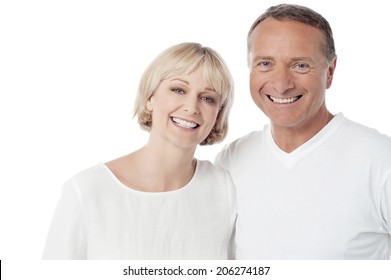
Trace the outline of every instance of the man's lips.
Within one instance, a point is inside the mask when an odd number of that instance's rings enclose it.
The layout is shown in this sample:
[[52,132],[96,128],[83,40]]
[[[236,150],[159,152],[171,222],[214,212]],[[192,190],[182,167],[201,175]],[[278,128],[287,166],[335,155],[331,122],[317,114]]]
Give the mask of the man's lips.
[[281,98],[275,97],[271,95],[266,95],[273,103],[280,104],[288,104],[293,103],[300,99],[302,96],[302,95],[286,98]]

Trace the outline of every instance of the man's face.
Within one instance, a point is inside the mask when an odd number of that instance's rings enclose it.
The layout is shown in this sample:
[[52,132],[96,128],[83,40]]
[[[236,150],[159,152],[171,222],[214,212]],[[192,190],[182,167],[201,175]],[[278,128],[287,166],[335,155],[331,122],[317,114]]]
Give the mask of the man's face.
[[331,85],[336,62],[336,58],[329,64],[323,51],[323,35],[321,31],[312,26],[291,20],[283,21],[267,18],[256,27],[250,37],[250,89],[252,97],[257,106],[269,117],[273,126],[294,128],[295,127],[307,127],[312,122],[317,119],[317,115],[327,110],[325,103],[325,92]]

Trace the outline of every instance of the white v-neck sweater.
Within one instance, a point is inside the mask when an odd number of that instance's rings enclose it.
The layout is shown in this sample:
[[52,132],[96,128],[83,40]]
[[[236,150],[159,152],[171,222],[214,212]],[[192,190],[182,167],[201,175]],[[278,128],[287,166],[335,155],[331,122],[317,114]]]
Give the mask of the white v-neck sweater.
[[216,159],[216,163],[230,172],[237,191],[236,255],[237,259],[389,259],[391,250],[391,138],[383,135],[374,130],[353,122],[339,114],[314,137],[291,153],[284,152],[275,144],[269,124],[262,131],[254,132],[237,140],[224,149]]

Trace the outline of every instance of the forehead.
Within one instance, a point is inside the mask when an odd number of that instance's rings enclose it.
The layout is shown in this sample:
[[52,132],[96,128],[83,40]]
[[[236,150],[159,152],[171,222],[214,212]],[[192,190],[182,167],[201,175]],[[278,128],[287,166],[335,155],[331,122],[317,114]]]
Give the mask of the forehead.
[[267,18],[256,26],[250,37],[250,51],[252,54],[273,56],[273,53],[281,55],[307,56],[319,53],[323,54],[324,37],[322,32],[318,29],[310,25],[291,20],[286,20],[282,21],[271,18]]
[[188,72],[183,73],[183,71],[179,72],[174,72],[169,75],[163,79],[162,79],[161,83],[169,83],[173,81],[179,81],[189,85],[196,86],[201,86],[206,88],[211,91],[221,94],[223,90],[224,79],[223,74],[217,69],[209,67],[204,64],[202,64],[195,69],[187,73]]
[[180,82],[193,87],[202,87],[211,88],[211,85],[209,81],[208,82],[208,77],[206,77],[204,72],[205,72],[203,67],[199,67],[189,73],[172,73],[166,77],[161,81],[161,84],[167,84],[173,82]]

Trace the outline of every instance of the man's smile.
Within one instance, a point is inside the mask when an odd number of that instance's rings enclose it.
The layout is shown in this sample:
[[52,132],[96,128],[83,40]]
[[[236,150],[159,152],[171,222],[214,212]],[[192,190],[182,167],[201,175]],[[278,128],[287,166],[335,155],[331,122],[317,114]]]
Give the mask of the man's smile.
[[280,104],[288,104],[293,103],[300,99],[303,96],[301,95],[288,98],[278,98],[270,95],[266,95],[269,99],[275,103]]

